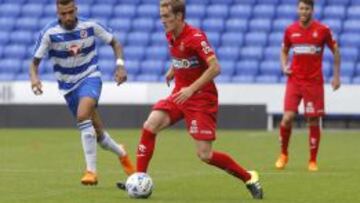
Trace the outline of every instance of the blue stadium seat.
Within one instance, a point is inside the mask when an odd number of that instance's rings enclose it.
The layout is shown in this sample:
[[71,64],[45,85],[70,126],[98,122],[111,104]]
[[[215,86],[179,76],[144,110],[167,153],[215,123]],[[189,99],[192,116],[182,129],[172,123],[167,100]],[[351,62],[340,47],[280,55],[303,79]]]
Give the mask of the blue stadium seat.
[[333,53],[329,50],[331,49],[325,48],[324,47],[323,57],[323,61],[326,61],[333,62]]
[[[90,18],[91,16],[91,5],[87,4],[79,4],[78,7],[78,12],[80,17],[85,18]],[[55,13],[56,15],[56,12]]]
[[269,45],[274,46],[280,46],[282,44],[283,38],[284,33],[282,32],[272,32],[269,36],[268,42],[269,40]]
[[255,78],[255,82],[258,83],[275,83],[279,82],[279,77],[274,75],[259,75]]
[[160,79],[159,75],[155,74],[140,74],[136,76],[135,81],[142,82],[156,82]]
[[8,43],[10,38],[9,36],[10,36],[9,32],[4,31],[0,31],[0,47],[2,47]]
[[235,83],[254,83],[255,79],[255,76],[249,75],[237,75],[232,77],[232,82]]
[[7,3],[3,4],[4,3],[0,4],[0,17],[18,17],[21,12],[21,8],[20,4]]
[[193,4],[202,4],[206,5],[210,3],[210,1],[208,0],[187,0],[186,3],[190,5]]
[[[198,28],[201,28],[201,20],[197,18],[189,18],[185,21],[190,25]],[[163,27],[163,25],[160,26]]]
[[259,46],[246,46],[241,49],[240,54],[241,60],[261,60],[263,56],[263,47]]
[[114,5],[118,3],[118,0],[97,0],[96,3],[97,4],[103,4]]
[[163,32],[164,32],[164,28],[163,24],[160,19],[155,19],[155,24],[156,32],[160,32],[158,31]]
[[253,9],[253,17],[256,18],[265,18],[272,19],[274,17],[275,11],[275,7],[274,5],[270,5],[258,4]]
[[360,5],[360,0],[351,0],[351,5],[356,5],[356,6]]
[[360,34],[360,20],[358,19],[356,19],[351,20],[346,20],[343,25],[343,30],[345,33],[356,32],[357,35]]
[[332,67],[330,62],[328,61],[323,61],[322,68],[323,75],[326,77],[330,77],[332,74],[332,68],[334,67]]
[[360,76],[360,63],[359,61],[356,65],[355,69],[355,73],[353,73],[357,76]]
[[159,0],[143,0],[142,3],[153,4],[158,5],[159,4]]
[[219,47],[217,50],[217,54],[219,58],[219,60],[237,60],[237,59],[239,55],[239,47],[227,46],[222,46],[224,47]]
[[41,31],[44,27],[45,29],[45,26],[54,21],[56,19],[53,17],[43,17],[39,19],[38,24],[38,30],[35,31],[34,29],[33,32],[37,32],[37,33]]
[[143,32],[130,32],[128,35],[127,40],[127,44],[130,45],[147,46],[150,40],[150,38],[149,33]]
[[[48,60],[42,60],[42,61],[39,68],[39,72],[42,73],[46,73],[51,74],[49,73],[53,74],[54,73],[53,70],[53,65],[52,61]],[[27,67],[27,70],[30,63],[30,59],[29,62],[28,62],[24,64],[23,63],[23,67]],[[24,71],[26,72],[29,70]]]
[[222,33],[221,40],[221,45],[224,46],[235,46],[239,47],[243,45],[244,43],[244,41],[242,33],[232,32],[227,32],[223,34]]
[[208,39],[208,40],[212,47],[215,47],[219,46],[220,42],[220,34],[217,32],[207,32],[206,35]]
[[143,46],[139,45],[140,46],[128,46],[124,47],[124,56],[125,60],[142,60],[144,56],[145,50]]
[[281,48],[279,45],[281,44],[277,44],[274,46],[270,46],[265,48],[264,52],[264,56],[265,60],[280,60],[280,56]]
[[104,4],[97,4],[96,6],[92,6],[90,9],[91,17],[93,18],[97,18],[99,17],[104,18],[108,18],[112,16],[113,8],[113,6],[112,5]]
[[233,0],[233,3],[235,4],[239,4],[254,5],[256,2],[256,0]]
[[132,29],[133,31],[137,31],[151,33],[155,26],[154,21],[152,18],[137,18],[132,21]]
[[233,0],[210,0],[210,3],[213,4],[224,4],[229,5],[233,3]]
[[216,18],[206,18],[208,19],[204,19],[202,23],[202,29],[206,32],[213,32],[218,31],[216,32],[221,32],[223,31],[225,27],[224,22],[222,19]]
[[157,60],[153,60],[149,59],[151,60],[145,60],[140,63],[140,68],[141,74],[149,74],[162,75],[162,74],[164,70],[164,62],[162,61]]
[[341,35],[340,36],[340,43],[341,47],[345,47],[358,46],[360,45],[360,32],[358,33],[343,32],[345,33]]
[[205,6],[200,4],[196,4],[194,5],[188,5],[186,8],[186,17],[189,18],[196,18],[201,19],[205,16],[206,12]]
[[150,4],[142,4],[137,6],[137,16],[140,17],[157,18],[159,18],[159,10],[158,5]]
[[211,5],[207,6],[207,16],[213,18],[221,18],[226,19],[229,14],[229,10],[228,5],[222,4],[213,4],[215,5]]
[[329,26],[332,31],[336,33],[340,33],[342,29],[342,21],[339,19],[323,19],[322,22],[323,23],[328,26]]
[[53,74],[42,74],[41,76],[40,74],[40,79],[44,81],[56,81],[55,75]]
[[114,54],[112,48],[109,46],[104,45],[104,46],[99,47],[98,49],[98,53],[100,60],[104,59],[105,60],[114,60]]
[[326,18],[333,18],[344,19],[346,15],[346,10],[344,6],[336,5],[329,5],[331,6],[326,6],[323,11],[323,17]]
[[[353,78],[352,83],[353,84],[355,84],[360,85],[360,76],[357,76]],[[360,5],[360,2],[359,3]]]
[[222,60],[224,61],[220,61],[221,73],[222,76],[232,76],[235,72],[235,62],[230,60]]
[[280,0],[259,0],[258,3],[272,5],[278,5],[280,2]]
[[[87,4],[91,5],[95,3],[96,0],[77,0],[75,1],[79,4]],[[41,0],[37,0],[39,1]]]
[[280,4],[286,4],[293,5],[297,5],[298,4],[298,0],[280,0]]
[[31,17],[36,18],[42,16],[43,12],[43,5],[41,4],[36,4],[31,3],[23,5],[21,11],[21,15],[24,17]]
[[257,32],[255,31],[261,32],[270,32],[271,28],[271,20],[266,18],[257,18],[259,19],[254,19],[250,20],[249,25],[250,31],[252,31]]
[[338,5],[347,6],[350,2],[352,0],[327,0],[327,4],[330,5]]
[[355,20],[360,18],[360,4],[357,6],[349,6],[347,10],[347,18],[352,20],[353,19]]
[[231,18],[226,21],[226,31],[229,32],[236,32],[240,33],[247,32],[248,28],[248,22],[247,20],[241,19]]
[[[29,75],[28,73],[22,73],[18,74],[15,74],[15,80],[20,81],[29,81],[30,80]],[[42,79],[42,75],[40,75],[41,80]]]
[[6,59],[7,58],[14,60],[19,59],[24,59],[27,54],[26,52],[27,52],[26,46],[22,45],[8,45],[7,47],[6,45],[3,51],[4,52],[3,55]]
[[274,60],[276,61],[264,61],[260,63],[260,74],[263,75],[271,75],[280,76],[282,72],[281,70],[281,66],[279,60]]
[[245,36],[245,44],[248,46],[265,46],[267,43],[267,34],[264,32],[257,32],[253,31],[255,32],[248,32]]
[[100,58],[100,59],[98,63],[99,66],[102,73],[102,74],[106,74],[113,75],[116,67],[115,62],[115,60],[113,59],[106,59]]
[[221,75],[223,74],[219,75],[214,79],[215,83],[230,83],[232,79],[232,76],[228,75]]
[[31,36],[33,36],[32,32],[28,31],[13,31],[10,36],[10,42],[13,44],[20,44],[29,45],[35,43],[35,39]]
[[276,12],[276,16],[279,18],[285,18],[289,20],[292,20],[298,17],[296,16],[298,15],[296,11],[297,11],[297,7],[296,5],[288,4],[278,5]]
[[[31,0],[31,3],[38,4],[45,4],[43,5],[47,4],[51,4],[54,2],[51,0]],[[30,2],[29,0],[28,2]]]
[[168,53],[167,46],[163,45],[165,46],[151,46],[147,47],[145,53],[146,59],[151,60],[156,60],[163,61],[167,59],[168,57]]
[[33,18],[29,17],[27,18],[17,18],[15,26],[16,29],[20,30],[37,31],[38,31],[38,18]]
[[5,73],[12,74],[16,74],[20,72],[21,70],[21,65],[22,65],[20,60],[14,60],[14,58],[8,58],[10,59],[6,59],[0,60],[0,64],[1,64],[0,68],[0,72],[1,74]]
[[354,75],[355,71],[355,63],[352,61],[346,61],[348,62],[344,62],[341,64],[340,73],[341,76],[345,76],[352,77]]
[[240,60],[240,61],[236,63],[235,68],[235,72],[237,76],[241,75],[242,76],[255,76],[258,74],[259,70],[259,62],[255,60],[249,60],[243,59],[245,60]]
[[0,76],[0,81],[13,81],[15,78],[16,74],[8,73],[1,73]]
[[139,60],[125,60],[125,67],[127,71],[127,73],[133,75],[137,75],[140,71],[140,64]]
[[151,44],[154,45],[167,45],[167,40],[165,34],[162,32],[153,32],[151,35]]
[[1,31],[9,31],[13,30],[13,29],[15,26],[15,18],[5,17],[0,17],[0,23]]
[[[344,84],[351,84],[352,82],[352,77],[350,76],[340,76],[341,83]],[[329,82],[330,83],[331,82],[331,78],[328,79],[330,79]]]
[[249,5],[245,5],[239,4],[230,7],[230,17],[232,18],[241,19],[245,19],[243,20],[249,19],[252,14],[252,7]]
[[136,6],[131,4],[118,4],[114,9],[114,13],[113,13],[115,17],[122,18],[129,18],[129,19],[133,18],[136,14]]
[[343,47],[341,50],[341,56],[343,61],[354,61],[358,59],[359,54],[359,50],[357,48],[353,47]]
[[[43,9],[43,16],[45,17],[49,17],[56,18],[57,14],[56,13],[56,5],[52,4],[47,4],[49,5],[45,5]],[[82,10],[82,5],[79,4],[78,7],[79,10],[78,11],[80,15]],[[89,16],[85,16],[83,17],[87,17]],[[80,16],[82,16],[81,14]]]
[[272,28],[274,32],[284,32],[287,27],[291,25],[294,21],[292,19],[284,18],[281,18],[277,19],[273,21],[273,25]]
[[108,26],[115,31],[123,32],[127,32],[131,30],[131,20],[127,18],[114,18],[110,20]]

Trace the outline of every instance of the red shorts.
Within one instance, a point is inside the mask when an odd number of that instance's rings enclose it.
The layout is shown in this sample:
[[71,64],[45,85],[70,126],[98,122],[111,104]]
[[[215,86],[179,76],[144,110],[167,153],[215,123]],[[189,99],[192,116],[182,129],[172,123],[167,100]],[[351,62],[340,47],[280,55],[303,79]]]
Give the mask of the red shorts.
[[320,117],[324,115],[324,85],[321,83],[301,83],[288,80],[286,88],[284,103],[284,110],[289,111],[298,112],[298,106],[303,98],[305,117]]
[[154,105],[152,109],[166,111],[170,117],[171,125],[184,118],[188,132],[194,139],[199,140],[216,140],[216,132],[217,114],[218,108],[217,97],[215,96],[216,99],[209,99],[209,97],[201,97],[194,95],[187,101],[183,104],[179,105],[173,102],[171,96],[163,100],[161,100]]

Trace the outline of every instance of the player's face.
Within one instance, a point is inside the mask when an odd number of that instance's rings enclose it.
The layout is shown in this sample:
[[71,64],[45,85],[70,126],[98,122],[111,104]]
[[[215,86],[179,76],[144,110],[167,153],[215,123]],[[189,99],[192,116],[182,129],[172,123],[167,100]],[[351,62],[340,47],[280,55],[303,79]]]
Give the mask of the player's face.
[[76,25],[77,8],[76,7],[74,2],[72,2],[66,5],[57,4],[57,13],[61,23],[65,28],[66,29],[70,30],[74,28]]
[[177,28],[181,27],[182,18],[180,14],[174,14],[171,9],[170,7],[162,7],[164,6],[160,7],[160,17],[163,24],[166,32],[172,32],[176,30]]
[[297,10],[299,17],[300,22],[303,24],[307,24],[312,18],[313,12],[313,8],[309,5],[302,2],[301,1],[298,5],[298,10]]

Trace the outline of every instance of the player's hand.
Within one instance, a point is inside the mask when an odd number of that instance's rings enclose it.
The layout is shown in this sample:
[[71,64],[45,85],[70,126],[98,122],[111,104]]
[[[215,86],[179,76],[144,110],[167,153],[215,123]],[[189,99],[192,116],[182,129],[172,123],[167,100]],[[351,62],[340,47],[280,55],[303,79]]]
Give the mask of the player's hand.
[[194,92],[190,87],[184,87],[186,88],[182,88],[179,92],[175,93],[172,97],[173,97],[173,101],[178,104],[182,104],[195,93]]
[[38,79],[40,78],[31,78],[31,88],[34,94],[37,95],[41,95],[43,93],[42,88],[42,84],[40,80]]
[[123,83],[127,80],[127,73],[126,69],[122,66],[118,66],[116,70],[115,76],[115,80],[118,86],[119,85]]
[[172,74],[167,73],[165,77],[166,83],[169,88],[170,86],[170,82],[174,79],[174,75]]
[[331,82],[331,86],[332,84],[333,91],[335,91],[340,88],[341,84],[340,79],[339,77],[334,77],[332,81]]
[[288,76],[292,74],[292,72],[289,66],[285,66],[287,67],[283,67],[282,70],[284,74],[284,75]]

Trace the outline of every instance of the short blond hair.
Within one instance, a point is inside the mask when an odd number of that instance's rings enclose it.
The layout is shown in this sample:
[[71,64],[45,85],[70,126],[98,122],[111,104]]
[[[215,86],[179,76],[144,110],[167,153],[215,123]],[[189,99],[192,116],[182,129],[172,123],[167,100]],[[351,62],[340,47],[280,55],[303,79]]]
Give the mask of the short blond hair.
[[186,12],[185,4],[185,1],[183,0],[160,0],[160,7],[171,7],[171,11],[175,14],[180,13],[182,13],[183,19],[184,21]]

